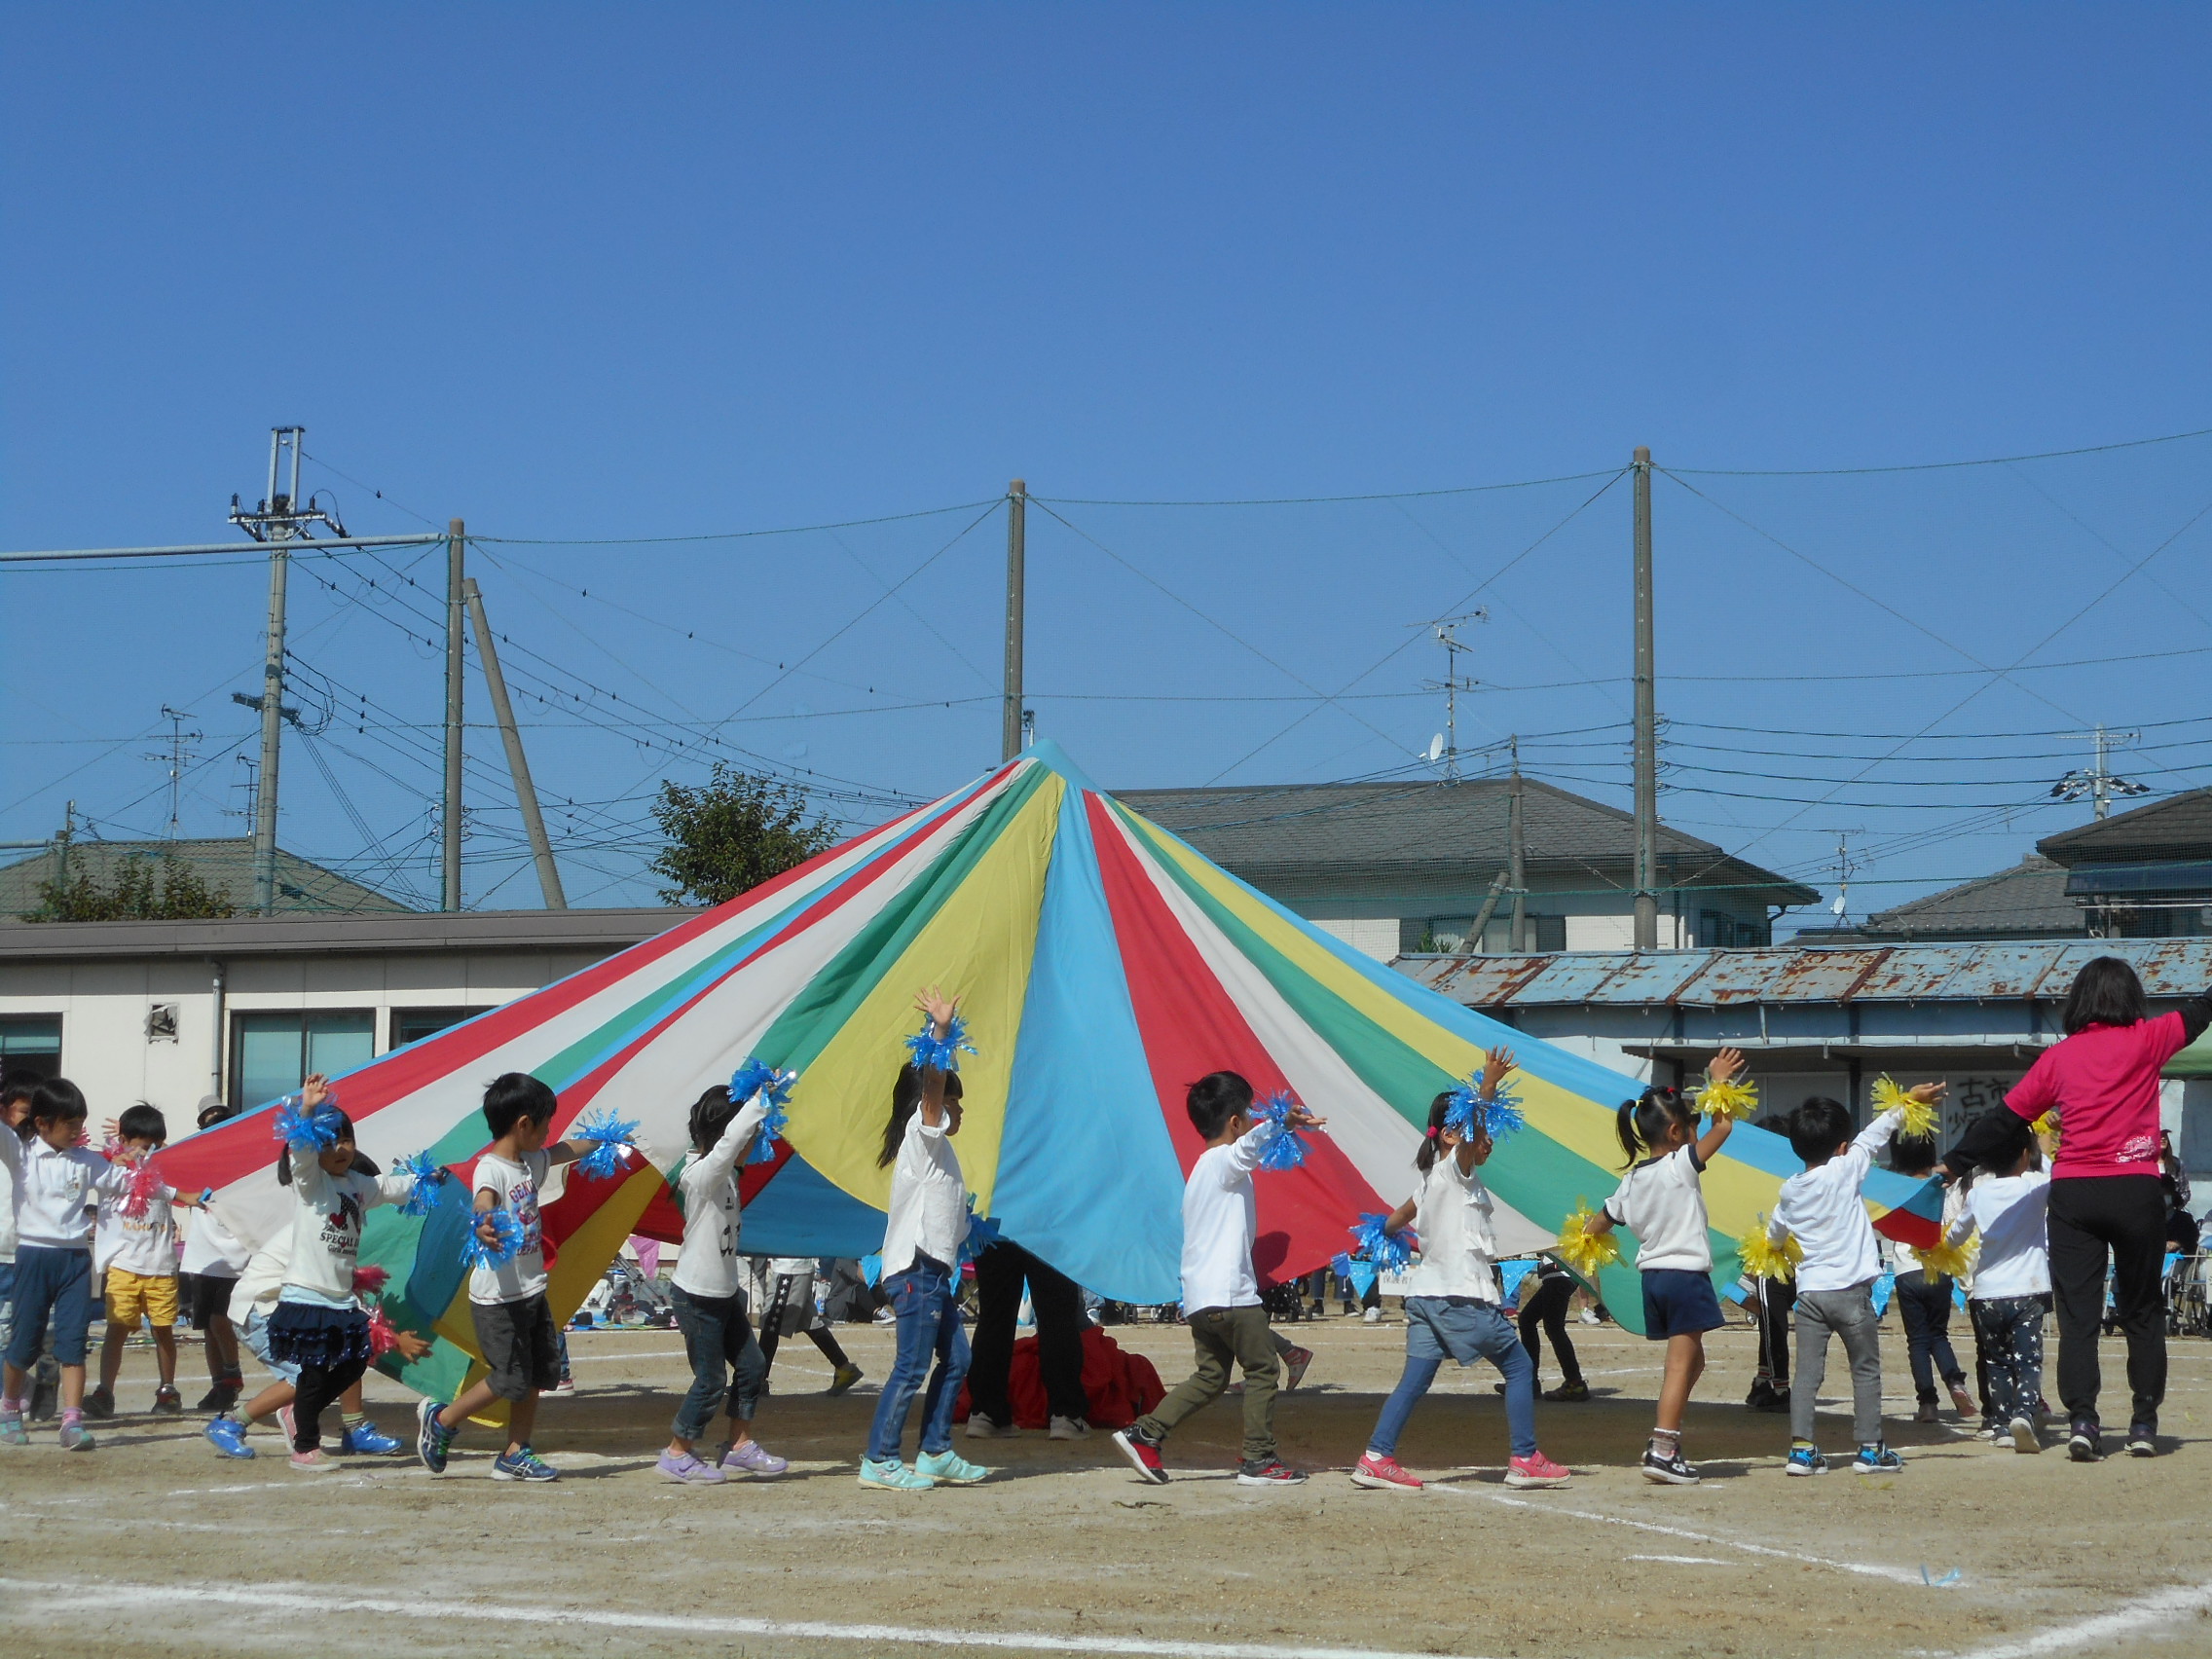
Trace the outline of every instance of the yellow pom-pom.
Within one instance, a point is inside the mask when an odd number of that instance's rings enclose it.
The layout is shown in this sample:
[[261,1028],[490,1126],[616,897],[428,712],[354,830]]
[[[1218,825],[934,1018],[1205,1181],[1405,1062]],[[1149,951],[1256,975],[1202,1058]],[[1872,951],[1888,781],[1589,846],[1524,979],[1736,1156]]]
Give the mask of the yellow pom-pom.
[[1767,1234],[1766,1218],[1762,1215],[1755,1226],[1739,1240],[1738,1247],[1744,1272],[1751,1276],[1764,1279],[1793,1279],[1797,1264],[1802,1258],[1802,1247],[1794,1236],[1788,1235],[1778,1244],[1770,1240]]
[[1725,1081],[1708,1083],[1697,1095],[1697,1104],[1700,1111],[1717,1118],[1740,1120],[1748,1118],[1758,1110],[1757,1087],[1748,1080],[1736,1078]]
[[1877,1079],[1872,1089],[1872,1103],[1877,1116],[1900,1108],[1903,1114],[1900,1133],[1911,1137],[1934,1138],[1939,1129],[1940,1112],[1936,1105],[1916,1098],[1885,1073]]
[[1962,1277],[1970,1272],[1978,1253],[1979,1237],[1977,1234],[1957,1245],[1942,1242],[1915,1251],[1928,1283],[1935,1284],[1943,1276]]
[[2061,1124],[2056,1109],[2051,1109],[2033,1122],[2032,1128],[2036,1135],[2047,1138],[2053,1150],[2060,1144]]
[[1557,1253],[1564,1264],[1578,1276],[1587,1281],[1594,1281],[1602,1268],[1618,1265],[1621,1255],[1619,1243],[1611,1234],[1593,1235],[1583,1231],[1595,1213],[1585,1200],[1567,1217],[1556,1246]]

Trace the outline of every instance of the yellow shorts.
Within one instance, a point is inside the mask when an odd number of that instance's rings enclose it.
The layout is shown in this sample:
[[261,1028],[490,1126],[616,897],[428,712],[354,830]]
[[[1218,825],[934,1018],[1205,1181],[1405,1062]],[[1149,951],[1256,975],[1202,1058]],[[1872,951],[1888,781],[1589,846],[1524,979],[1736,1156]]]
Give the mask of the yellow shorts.
[[148,1276],[112,1267],[107,1270],[105,1282],[106,1315],[109,1322],[136,1327],[142,1314],[156,1328],[174,1327],[179,1311],[178,1281],[175,1275]]

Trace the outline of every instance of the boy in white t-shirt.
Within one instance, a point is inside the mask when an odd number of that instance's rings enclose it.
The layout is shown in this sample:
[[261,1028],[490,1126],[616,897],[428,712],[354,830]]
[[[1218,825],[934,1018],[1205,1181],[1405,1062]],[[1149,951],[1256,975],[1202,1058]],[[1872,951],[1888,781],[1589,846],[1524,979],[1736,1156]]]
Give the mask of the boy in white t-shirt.
[[[133,1198],[129,1187],[101,1192],[93,1239],[93,1272],[104,1276],[107,1327],[101,1349],[98,1385],[86,1398],[86,1415],[103,1419],[115,1415],[114,1389],[128,1342],[144,1320],[151,1328],[160,1377],[152,1410],[160,1414],[180,1415],[184,1406],[175,1384],[176,1349],[174,1327],[179,1313],[178,1244],[174,1208],[197,1208],[199,1200],[159,1183]],[[166,1143],[166,1120],[159,1110],[141,1101],[125,1111],[117,1122],[118,1164],[138,1165]]]
[[2042,1449],[2036,1418],[2041,1395],[2045,1314],[2051,1301],[2047,1239],[2047,1202],[2051,1184],[2033,1137],[2022,1130],[2018,1148],[2006,1162],[1974,1176],[1945,1235],[1947,1244],[1959,1245],[1978,1230],[1981,1239],[1968,1306],[1977,1342],[1987,1361],[1987,1404],[1983,1439],[2008,1435],[2016,1453],[2039,1453]]
[[[1184,1308],[1197,1351],[1198,1369],[1145,1417],[1113,1439],[1143,1479],[1158,1485],[1167,1481],[1160,1447],[1175,1425],[1224,1393],[1233,1362],[1242,1373],[1244,1438],[1238,1484],[1272,1488],[1303,1483],[1307,1477],[1278,1458],[1272,1419],[1279,1368],[1252,1262],[1257,1217],[1252,1175],[1279,1130],[1273,1120],[1252,1120],[1253,1088],[1243,1077],[1226,1070],[1203,1077],[1187,1091],[1187,1113],[1207,1145],[1189,1172],[1183,1205],[1182,1287]],[[1325,1121],[1293,1104],[1282,1126],[1292,1129],[1319,1127]]]

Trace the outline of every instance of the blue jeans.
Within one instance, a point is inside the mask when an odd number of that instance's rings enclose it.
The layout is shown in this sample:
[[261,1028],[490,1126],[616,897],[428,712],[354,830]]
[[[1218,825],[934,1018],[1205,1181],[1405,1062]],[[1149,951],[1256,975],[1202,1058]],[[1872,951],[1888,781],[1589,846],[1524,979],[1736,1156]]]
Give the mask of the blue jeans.
[[884,1383],[870,1432],[867,1456],[877,1461],[898,1459],[907,1416],[927,1374],[920,1446],[924,1455],[950,1451],[952,1413],[970,1363],[970,1348],[955,1302],[951,1270],[928,1257],[918,1257],[914,1266],[885,1279],[882,1288],[889,1296],[896,1314],[897,1350],[891,1374]]
[[1955,1281],[1948,1275],[1940,1276],[1934,1285],[1928,1283],[1924,1272],[1900,1273],[1894,1293],[1907,1340],[1908,1359],[1919,1403],[1932,1404],[1938,1400],[1937,1377],[1950,1385],[1963,1385],[1964,1373],[1947,1335]]
[[768,1367],[750,1323],[742,1291],[728,1298],[702,1298],[672,1284],[671,1295],[675,1316],[693,1368],[693,1382],[677,1414],[672,1432],[676,1438],[694,1442],[702,1438],[727,1395],[732,1417],[749,1423],[756,1415],[760,1388]]
[[0,1264],[0,1354],[4,1354],[12,1332],[16,1267],[13,1260]]
[[1537,1451],[1534,1423],[1534,1366],[1513,1323],[1495,1306],[1460,1297],[1414,1297],[1405,1300],[1408,1327],[1406,1367],[1398,1384],[1386,1402],[1368,1447],[1378,1456],[1391,1456],[1415,1406],[1427,1391],[1446,1356],[1465,1367],[1479,1357],[1489,1359],[1504,1377],[1506,1413],[1513,1456],[1529,1456]]

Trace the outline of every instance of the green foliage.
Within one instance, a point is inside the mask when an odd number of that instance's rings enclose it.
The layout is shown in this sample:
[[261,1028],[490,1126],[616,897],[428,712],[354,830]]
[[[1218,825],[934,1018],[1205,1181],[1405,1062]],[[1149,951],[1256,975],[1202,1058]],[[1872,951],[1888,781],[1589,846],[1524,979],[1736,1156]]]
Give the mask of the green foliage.
[[839,836],[831,824],[808,817],[805,790],[717,761],[707,784],[696,789],[665,780],[651,812],[667,843],[649,867],[673,884],[660,890],[660,898],[671,903],[719,904],[765,882],[833,845]]
[[127,857],[115,862],[104,883],[92,872],[64,866],[55,878],[39,883],[40,907],[23,915],[28,922],[70,922],[122,920],[228,918],[238,913],[227,886],[213,886],[174,854],[163,854],[160,858]]

